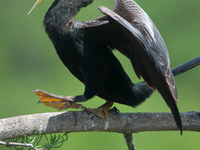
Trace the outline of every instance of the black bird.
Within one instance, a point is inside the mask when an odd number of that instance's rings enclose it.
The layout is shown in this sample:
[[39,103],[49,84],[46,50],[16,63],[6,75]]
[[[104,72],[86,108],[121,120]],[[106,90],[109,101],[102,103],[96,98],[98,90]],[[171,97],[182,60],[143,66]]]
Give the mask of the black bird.
[[[48,10],[43,21],[46,31],[55,48],[58,55],[64,64],[75,77],[85,84],[85,90],[84,95],[87,100],[90,99],[96,95],[106,100],[107,102],[97,109],[87,109],[91,112],[101,117],[107,117],[107,111],[113,104],[115,102],[134,107],[145,101],[152,93],[153,91],[157,89],[171,110],[178,128],[182,131],[182,125],[180,115],[177,107],[178,97],[177,91],[173,75],[170,66],[169,56],[167,48],[158,30],[150,18],[138,4],[132,0],[115,0],[115,6],[113,11],[101,6],[99,9],[105,15],[99,18],[86,22],[82,22],[74,18],[81,8],[85,7],[93,2],[93,0],[54,0],[51,6]],[[140,79],[142,76],[146,83],[133,84],[120,63],[111,51],[116,49],[129,58],[131,62],[136,74]],[[38,0],[29,13],[42,1]]]

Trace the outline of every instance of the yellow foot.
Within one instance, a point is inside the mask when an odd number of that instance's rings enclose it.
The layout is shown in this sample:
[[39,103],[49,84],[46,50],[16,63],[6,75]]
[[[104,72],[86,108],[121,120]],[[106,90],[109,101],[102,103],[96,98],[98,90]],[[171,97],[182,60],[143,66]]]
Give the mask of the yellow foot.
[[93,114],[105,120],[107,120],[108,116],[108,112],[109,108],[113,105],[113,102],[108,101],[101,106],[96,109],[93,109],[87,108],[88,111]]
[[64,109],[71,108],[79,108],[84,109],[84,106],[80,104],[75,104],[77,103],[72,100],[76,97],[74,96],[64,96],[52,94],[44,91],[38,90],[34,90],[35,94],[39,97],[40,97],[40,101],[37,103],[42,103],[47,106],[50,106],[60,111]]

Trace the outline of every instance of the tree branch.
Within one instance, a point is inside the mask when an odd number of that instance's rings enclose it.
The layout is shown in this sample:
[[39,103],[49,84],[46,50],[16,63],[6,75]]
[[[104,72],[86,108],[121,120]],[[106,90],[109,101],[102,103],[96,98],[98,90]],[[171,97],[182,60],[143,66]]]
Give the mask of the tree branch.
[[127,146],[128,146],[128,150],[137,150],[135,145],[133,139],[132,133],[125,133],[124,136]]
[[[24,135],[30,136],[35,134],[36,130],[35,126],[37,126],[37,130],[42,132],[44,134],[55,133],[74,132],[97,131],[111,132],[126,133],[126,134],[139,132],[146,131],[161,131],[178,130],[175,124],[173,117],[171,113],[119,113],[113,110],[112,109],[109,113],[108,121],[106,122],[100,118],[93,115],[88,115],[86,111],[59,112],[51,113],[47,113],[27,115],[8,118],[0,119],[0,140],[12,139],[13,138],[21,137]],[[183,131],[200,131],[200,112],[186,112],[181,114],[183,125]]]
[[17,149],[16,146],[30,147],[31,148],[34,150],[40,150],[36,148],[31,144],[23,143],[9,142],[0,141],[0,145],[4,145],[8,147],[12,147],[16,149]]

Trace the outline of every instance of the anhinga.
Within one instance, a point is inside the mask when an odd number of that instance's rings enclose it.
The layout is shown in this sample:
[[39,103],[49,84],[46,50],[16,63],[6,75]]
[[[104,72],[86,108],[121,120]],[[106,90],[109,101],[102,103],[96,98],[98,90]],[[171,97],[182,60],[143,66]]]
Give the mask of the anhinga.
[[[64,64],[75,77],[85,84],[84,101],[90,99],[96,95],[108,101],[103,105],[96,109],[87,109],[91,112],[103,118],[107,118],[107,111],[113,104],[115,102],[134,107],[145,101],[152,93],[153,91],[157,89],[171,110],[178,128],[182,131],[182,125],[180,115],[177,106],[178,96],[176,87],[170,65],[169,57],[167,48],[158,30],[152,21],[139,5],[138,5],[132,0],[115,0],[115,6],[113,11],[101,6],[99,9],[105,16],[86,22],[82,22],[74,18],[81,8],[85,7],[93,2],[93,0],[54,0],[51,6],[48,10],[43,21],[46,31],[55,48],[58,55]],[[116,49],[129,58],[138,78],[142,76],[145,81],[137,84],[133,84],[120,63],[111,51]],[[61,108],[83,108],[83,106],[72,102],[70,106],[66,105]],[[43,101],[48,101],[50,97],[40,92],[39,96],[43,97]],[[30,13],[41,0],[38,0],[29,13]]]

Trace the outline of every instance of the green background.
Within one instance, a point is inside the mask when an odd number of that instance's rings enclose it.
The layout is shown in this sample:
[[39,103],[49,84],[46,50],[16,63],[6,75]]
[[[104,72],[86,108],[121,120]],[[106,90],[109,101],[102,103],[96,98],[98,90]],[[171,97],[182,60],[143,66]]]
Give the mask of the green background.
[[[26,15],[36,0],[1,0],[0,11],[0,76],[0,118],[4,118],[22,115],[49,112],[55,112],[56,110],[41,104],[37,105],[39,99],[31,91],[35,89],[40,89],[52,93],[64,95],[79,95],[84,93],[84,86],[72,75],[69,72],[61,62],[58,57],[51,42],[46,34],[42,23],[45,13],[54,0],[43,0],[30,15]],[[166,1],[156,0],[137,0],[136,2],[144,9],[154,22],[159,30],[164,39],[169,51],[171,63],[171,68],[175,67],[191,59],[196,57],[200,54],[199,50],[200,44],[199,40],[200,30],[199,26],[200,22],[200,0],[170,0]],[[146,132],[133,134],[134,140],[138,150],[190,150],[200,150],[200,133],[184,131],[181,137],[179,131],[171,132]],[[61,149],[78,150],[76,149],[86,150],[90,149],[97,150],[107,149],[112,150],[118,150],[127,149],[124,139],[122,134],[98,132],[86,132],[84,133],[72,133],[68,134],[69,138]],[[179,94],[179,101],[178,105],[180,112],[193,111],[200,111],[199,91],[200,81],[199,75],[200,67],[198,67],[175,78]],[[116,104],[114,105],[122,112],[171,112],[159,94],[156,91],[146,102],[136,108],[132,108],[124,105]],[[98,17],[102,15],[98,9],[98,6],[105,6],[111,9],[114,7],[114,0],[95,0],[94,3],[86,8],[83,8],[76,18],[80,20],[89,20]],[[135,83],[139,82],[135,75],[129,60],[117,52],[115,53],[122,63],[126,71]],[[105,101],[96,97],[84,104],[85,107],[96,108]],[[1,146],[0,149],[9,149]]]

